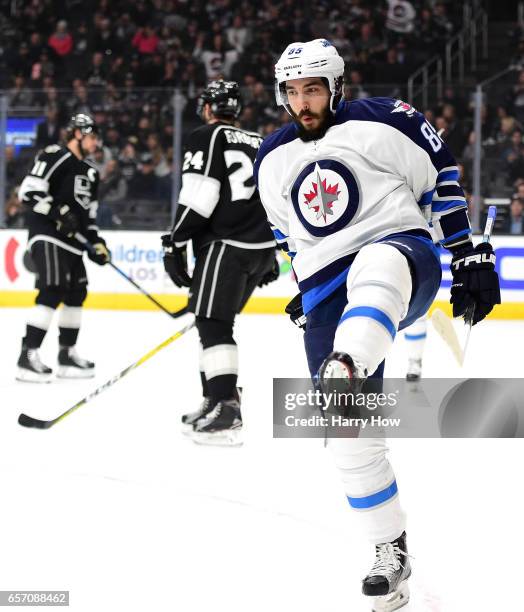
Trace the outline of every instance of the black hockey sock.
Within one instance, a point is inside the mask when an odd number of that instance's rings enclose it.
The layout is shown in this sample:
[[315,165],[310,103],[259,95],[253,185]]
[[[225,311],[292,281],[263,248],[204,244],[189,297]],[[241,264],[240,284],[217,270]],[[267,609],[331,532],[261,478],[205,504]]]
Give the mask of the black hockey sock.
[[75,328],[59,327],[59,345],[62,347],[71,347],[76,344],[79,332],[79,328]]
[[201,382],[202,386],[202,391],[203,397],[208,397],[210,396],[210,392],[208,383],[204,372],[200,371]]
[[47,330],[36,327],[28,324],[26,327],[26,334],[23,340],[23,343],[26,348],[33,349],[41,348],[40,347],[45,337]]
[[236,389],[237,383],[237,375],[231,374],[226,374],[213,377],[207,381],[208,387],[213,405],[222,400],[226,400],[234,398],[237,398],[237,393]]

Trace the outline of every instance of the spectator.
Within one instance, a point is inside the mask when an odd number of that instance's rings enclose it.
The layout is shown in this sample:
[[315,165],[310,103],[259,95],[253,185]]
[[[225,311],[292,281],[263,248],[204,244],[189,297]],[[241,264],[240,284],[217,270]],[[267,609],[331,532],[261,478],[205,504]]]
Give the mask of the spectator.
[[516,198],[514,197],[511,202],[510,207],[510,213],[505,222],[502,231],[512,235],[524,235],[524,200],[521,198]]
[[59,20],[56,26],[55,32],[48,38],[48,45],[53,49],[57,56],[64,57],[70,54],[73,48],[73,39],[67,28],[67,22],[64,20]]
[[231,71],[234,64],[238,59],[239,55],[237,51],[228,47],[222,35],[217,33],[213,38],[211,48],[204,48],[205,35],[201,34],[197,41],[197,45],[193,53],[193,57],[202,61],[205,67],[206,76],[209,81],[217,79],[222,77],[227,79],[230,78]]
[[149,24],[143,28],[139,28],[132,40],[132,45],[137,49],[140,54],[153,54],[157,52],[159,41],[159,39],[154,30]]
[[18,197],[18,188],[13,188],[6,200],[5,207],[5,226],[12,229],[19,229],[24,227],[24,215],[23,206]]
[[60,129],[61,123],[58,114],[58,108],[51,106],[46,109],[46,118],[44,122],[38,124],[36,140],[36,146],[40,148],[44,148],[49,145],[59,142],[60,136]]
[[8,103],[10,107],[29,107],[32,105],[33,97],[31,90],[27,88],[25,79],[22,74],[15,75],[13,87],[8,92]]
[[248,44],[251,42],[251,29],[245,26],[242,15],[237,13],[234,18],[231,26],[226,31],[227,40],[230,46],[236,50],[239,54],[243,53]]

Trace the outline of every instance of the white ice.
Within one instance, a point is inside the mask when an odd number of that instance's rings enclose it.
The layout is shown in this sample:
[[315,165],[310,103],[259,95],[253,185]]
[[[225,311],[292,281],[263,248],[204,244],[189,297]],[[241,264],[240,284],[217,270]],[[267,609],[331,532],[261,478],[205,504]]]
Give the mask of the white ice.
[[[320,440],[273,440],[271,377],[307,376],[301,333],[282,316],[244,315],[235,326],[240,347],[245,443],[240,449],[195,446],[178,432],[181,413],[195,409],[200,400],[195,329],[49,431],[26,430],[16,423],[20,411],[42,419],[56,416],[167,337],[183,322],[170,322],[162,313],[86,311],[80,345],[81,353],[97,361],[96,380],[35,385],[14,382],[15,364],[28,310],[0,309],[0,433],[0,590],[70,590],[73,612],[204,612],[225,611],[370,612],[369,602],[360,594],[360,581],[372,563],[373,551],[355,527],[338,476]],[[524,446],[521,440],[393,440],[391,456],[408,520],[409,546],[413,559],[412,600],[405,612],[521,610],[523,473]],[[438,337],[430,330],[424,366],[426,376],[522,376],[524,322],[488,321],[473,329],[466,366],[461,372]],[[399,336],[389,358],[388,375],[405,375],[405,345]],[[51,366],[56,354],[56,329],[52,329],[41,353]]]

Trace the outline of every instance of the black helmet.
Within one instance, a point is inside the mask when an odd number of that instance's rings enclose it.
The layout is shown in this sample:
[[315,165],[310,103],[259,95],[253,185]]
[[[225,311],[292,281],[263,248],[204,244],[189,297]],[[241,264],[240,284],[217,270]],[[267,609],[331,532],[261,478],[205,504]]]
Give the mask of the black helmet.
[[226,117],[237,118],[241,111],[241,100],[239,87],[237,83],[232,81],[217,80],[210,82],[199,97],[197,107],[197,113],[199,117],[202,117],[203,108],[206,103],[210,104],[212,113],[218,117]]
[[92,134],[90,133],[98,134],[98,129],[92,117],[83,113],[79,113],[72,116],[66,128],[67,134],[67,140],[73,139],[75,130],[79,129],[83,135]]

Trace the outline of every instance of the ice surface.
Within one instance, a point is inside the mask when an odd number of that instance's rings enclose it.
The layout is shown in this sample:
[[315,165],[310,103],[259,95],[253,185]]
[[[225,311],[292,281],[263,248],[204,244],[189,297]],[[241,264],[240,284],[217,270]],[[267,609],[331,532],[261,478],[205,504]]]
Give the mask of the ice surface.
[[[271,378],[307,375],[301,333],[282,316],[244,315],[237,322],[246,442],[241,449],[198,447],[179,434],[179,415],[196,407],[200,399],[195,329],[49,431],[25,430],[15,422],[20,411],[41,418],[55,417],[181,327],[182,321],[171,322],[162,313],[86,311],[78,352],[97,361],[96,380],[34,385],[14,382],[15,364],[28,310],[0,309],[0,491],[0,589],[68,589],[71,593],[70,609],[77,612],[205,612],[226,611],[369,612],[369,603],[360,594],[360,581],[372,563],[373,552],[360,533],[356,533],[338,476],[320,440],[273,440],[272,432]],[[521,440],[393,440],[391,456],[408,520],[409,545],[413,560],[412,600],[405,612],[514,610],[521,576],[522,469],[524,446]],[[460,372],[439,337],[430,329],[424,364],[426,376],[522,376],[524,322],[488,321],[473,329],[465,369]],[[399,334],[388,363],[389,376],[405,375],[405,344]],[[42,351],[43,360],[51,366],[56,356],[56,329],[52,329]]]

